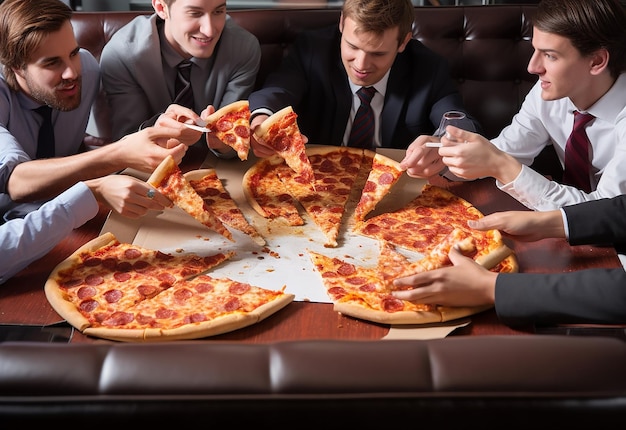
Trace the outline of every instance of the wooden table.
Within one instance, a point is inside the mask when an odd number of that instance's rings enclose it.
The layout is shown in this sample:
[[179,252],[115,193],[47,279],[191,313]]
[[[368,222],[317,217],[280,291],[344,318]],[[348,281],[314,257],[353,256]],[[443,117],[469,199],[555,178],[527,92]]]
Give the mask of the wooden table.
[[[380,339],[388,333],[389,326],[366,322],[340,315],[332,309],[332,304],[324,303],[294,302],[276,314],[261,322],[249,327],[208,339],[210,340],[229,340],[262,343],[267,342],[312,339]],[[55,266],[86,242],[98,236],[109,211],[102,208],[96,217],[75,231],[60,243],[49,253],[16,275],[0,287],[0,323],[44,325],[51,324],[62,320],[49,304],[43,290],[46,279]],[[618,257],[613,247],[578,246],[572,247],[564,240],[550,239],[532,243],[516,242],[506,239],[507,243],[516,253],[521,272],[535,273],[564,272],[592,268],[622,267]],[[519,202],[497,189],[492,178],[468,182],[451,182],[437,176],[429,182],[447,189],[472,203],[485,214],[505,210],[527,210]],[[495,312],[491,309],[471,317],[471,324],[454,331],[451,335],[491,335],[495,334],[524,335],[533,333],[532,329],[514,330],[500,323]],[[204,159],[203,150],[190,151],[181,165],[181,169],[185,171],[198,168]],[[107,342],[87,337],[75,332],[72,343],[97,342]]]

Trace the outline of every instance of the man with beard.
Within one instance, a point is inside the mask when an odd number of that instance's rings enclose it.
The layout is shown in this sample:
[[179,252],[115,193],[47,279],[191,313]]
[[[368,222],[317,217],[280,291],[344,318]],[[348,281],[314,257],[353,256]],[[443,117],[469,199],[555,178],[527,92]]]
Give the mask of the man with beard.
[[[177,120],[176,112],[159,119],[159,127],[126,136],[123,140],[86,152],[83,141],[92,105],[100,88],[100,75],[98,63],[90,53],[77,45],[71,22],[72,10],[59,0],[6,0],[0,6],[0,61],[2,72],[0,76],[0,211],[1,223],[12,218],[21,217],[81,181],[89,181],[90,189],[99,201],[122,214],[141,211],[136,205],[149,209],[163,208],[163,203],[154,203],[161,198],[148,198],[148,185],[138,180],[130,180],[107,187],[111,182],[96,179],[130,168],[150,173],[168,154],[180,163],[189,145],[198,140],[200,133],[182,126]],[[45,105],[51,108],[52,135],[39,144],[38,139],[44,118],[39,112]],[[38,154],[38,146],[47,148],[48,152]]]

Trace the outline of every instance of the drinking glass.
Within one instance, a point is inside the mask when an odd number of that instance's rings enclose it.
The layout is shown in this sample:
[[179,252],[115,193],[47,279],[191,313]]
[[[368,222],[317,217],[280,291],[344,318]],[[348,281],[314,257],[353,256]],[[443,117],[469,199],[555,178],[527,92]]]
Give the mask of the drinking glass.
[[[465,130],[474,132],[475,128],[473,122],[468,118],[464,112],[456,111],[448,111],[442,116],[439,127],[437,129],[434,133],[433,136],[441,138],[445,135],[447,126],[451,125]],[[441,147],[441,142],[428,142],[425,146],[432,147]]]

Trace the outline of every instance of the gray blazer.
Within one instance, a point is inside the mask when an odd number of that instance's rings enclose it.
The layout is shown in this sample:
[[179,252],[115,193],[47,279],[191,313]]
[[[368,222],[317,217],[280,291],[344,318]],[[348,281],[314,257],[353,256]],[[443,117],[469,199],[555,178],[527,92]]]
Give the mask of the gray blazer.
[[[157,22],[160,18],[155,14],[145,16],[138,16],[115,33],[102,51],[100,63],[103,85],[111,111],[112,130],[113,138],[117,140],[127,134],[138,130],[141,124],[145,121],[163,112],[174,99],[170,89],[172,84],[167,82],[164,73]],[[228,17],[218,45],[213,55],[213,66],[206,71],[207,75],[199,80],[204,81],[204,86],[201,90],[194,84],[195,109],[198,114],[209,105],[213,105],[216,109],[238,100],[247,99],[255,84],[261,58],[260,45],[256,37],[235,23],[232,18]],[[192,77],[194,83],[198,81],[198,77]]]

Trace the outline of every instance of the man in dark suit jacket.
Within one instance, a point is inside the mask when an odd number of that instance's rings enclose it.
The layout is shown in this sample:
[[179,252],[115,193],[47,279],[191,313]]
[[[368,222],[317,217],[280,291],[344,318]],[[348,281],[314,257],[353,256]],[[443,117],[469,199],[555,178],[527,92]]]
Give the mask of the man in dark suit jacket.
[[[279,68],[266,79],[262,88],[249,96],[253,130],[269,115],[291,105],[298,116],[298,125],[310,144],[347,145],[353,119],[360,104],[356,91],[361,87],[374,86],[377,92],[371,102],[375,117],[375,138],[369,149],[380,147],[405,149],[419,134],[432,133],[437,127],[443,114],[451,110],[465,111],[461,97],[450,76],[448,62],[411,37],[415,11],[410,0],[356,2],[348,0],[344,3],[339,25],[303,33],[297,39]],[[255,154],[265,156],[274,153],[252,141]],[[472,128],[480,129],[476,122]]]
[[[623,268],[607,269],[592,269],[575,272],[549,274],[527,273],[499,273],[488,271],[454,249],[449,253],[453,266],[406,277],[395,281],[397,286],[416,286],[412,290],[393,292],[396,297],[420,302],[456,306],[495,304],[495,309],[501,321],[511,326],[574,323],[626,324],[626,272]],[[626,242],[626,194],[612,198],[585,202],[551,211],[514,211],[495,213],[471,222],[470,226],[479,230],[498,229],[520,240],[537,240],[550,237],[566,238],[571,245],[594,244],[613,244],[619,251]]]

